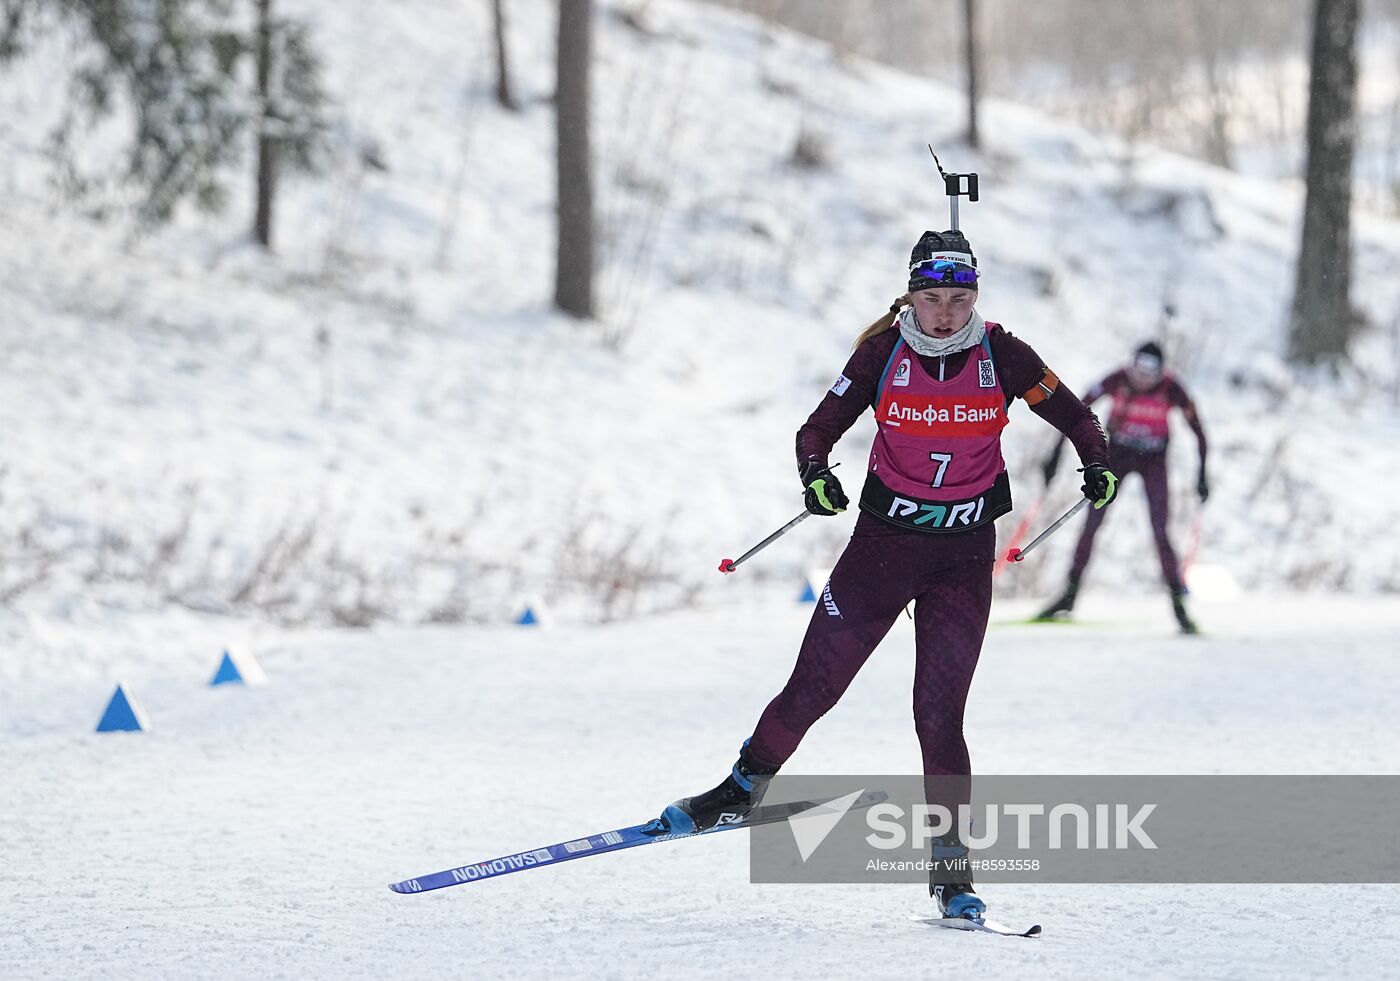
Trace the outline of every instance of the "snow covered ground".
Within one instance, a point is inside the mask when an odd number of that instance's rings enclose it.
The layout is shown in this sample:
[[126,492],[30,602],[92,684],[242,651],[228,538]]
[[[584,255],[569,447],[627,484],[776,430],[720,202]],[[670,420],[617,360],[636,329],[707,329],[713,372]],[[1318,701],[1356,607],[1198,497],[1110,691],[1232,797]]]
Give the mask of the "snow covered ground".
[[[766,700],[785,680],[810,607],[788,601],[677,613],[604,627],[395,629],[279,634],[257,651],[271,682],[262,689],[207,689],[218,654],[193,650],[165,667],[135,672],[129,680],[154,725],[149,734],[89,735],[107,690],[80,672],[0,694],[0,842],[0,977],[377,977],[430,973],[464,977],[733,977],[737,971],[804,976],[1151,977],[1392,977],[1400,960],[1400,886],[989,886],[982,890],[1000,916],[1045,924],[1039,942],[943,933],[905,921],[929,902],[918,887],[750,886],[743,833],[642,849],[417,896],[391,894],[389,881],[637,821],[720,778]],[[1272,597],[1198,606],[1206,636],[1175,637],[1164,603],[1087,597],[1081,626],[1007,625],[1026,610],[1014,601],[996,608],[966,723],[976,767],[983,773],[1395,773],[1400,747],[1393,715],[1400,693],[1394,646],[1400,603]],[[918,756],[907,706],[913,659],[909,625],[901,623],[790,763],[790,772],[916,772]]]

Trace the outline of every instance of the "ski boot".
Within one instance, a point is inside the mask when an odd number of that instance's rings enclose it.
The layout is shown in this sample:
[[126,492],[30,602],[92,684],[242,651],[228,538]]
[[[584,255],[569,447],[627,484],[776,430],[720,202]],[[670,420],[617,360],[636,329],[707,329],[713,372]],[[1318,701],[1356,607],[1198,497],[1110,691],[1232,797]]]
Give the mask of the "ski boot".
[[1174,615],[1180,628],[1181,633],[1188,635],[1194,635],[1199,632],[1198,628],[1187,612],[1184,603],[1185,590],[1181,588],[1172,589],[1171,597]]
[[930,894],[937,904],[940,914],[945,918],[963,918],[980,920],[986,910],[986,904],[974,893],[967,847],[954,837],[932,839],[932,863],[930,867]]
[[1038,621],[1053,621],[1059,619],[1067,619],[1072,611],[1075,603],[1079,586],[1079,578],[1071,577],[1068,582],[1064,593],[1039,613],[1034,619]]
[[981,919],[986,911],[986,905],[975,893],[970,883],[944,884],[933,887],[933,896],[943,917],[954,918]]
[[647,834],[692,834],[707,831],[721,825],[742,824],[760,800],[770,779],[777,772],[778,767],[758,760],[749,750],[749,739],[745,741],[729,776],[718,786],[700,795],[681,799],[666,807],[661,816],[646,829]]

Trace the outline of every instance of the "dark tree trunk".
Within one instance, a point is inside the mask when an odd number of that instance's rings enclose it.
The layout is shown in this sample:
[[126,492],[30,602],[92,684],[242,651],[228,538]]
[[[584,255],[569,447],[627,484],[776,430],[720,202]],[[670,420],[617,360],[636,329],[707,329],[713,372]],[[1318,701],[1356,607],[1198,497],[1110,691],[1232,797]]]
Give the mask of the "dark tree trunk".
[[1314,363],[1345,358],[1352,325],[1350,301],[1350,215],[1357,73],[1356,39],[1360,0],[1315,0],[1307,137],[1306,198],[1294,296],[1289,354],[1294,363]]
[[978,99],[979,49],[976,27],[976,0],[964,0],[965,55],[968,113],[968,125],[967,138],[969,146],[973,149],[979,149],[981,144],[978,123]]
[[275,138],[270,132],[272,100],[271,92],[272,28],[271,0],[257,0],[256,79],[259,106],[258,115],[256,205],[254,224],[254,237],[264,248],[272,249],[273,212],[276,173]]
[[560,0],[557,54],[557,78],[556,101],[558,230],[555,302],[560,309],[582,319],[594,316],[593,281],[594,228],[589,137],[589,83],[593,0]]
[[496,92],[498,103],[507,110],[516,111],[517,105],[511,88],[506,29],[505,0],[492,0],[494,29],[496,52],[497,79]]

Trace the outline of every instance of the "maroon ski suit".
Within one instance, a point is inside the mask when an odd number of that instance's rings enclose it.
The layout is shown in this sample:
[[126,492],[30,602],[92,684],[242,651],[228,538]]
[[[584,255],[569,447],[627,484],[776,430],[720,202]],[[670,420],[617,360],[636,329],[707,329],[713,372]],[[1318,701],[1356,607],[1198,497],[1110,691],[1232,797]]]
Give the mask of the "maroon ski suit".
[[[991,522],[963,531],[932,534],[898,526],[867,510],[861,510],[849,542],[819,598],[789,681],[763,712],[751,737],[750,752],[775,767],[787,761],[809,728],[837,703],[863,664],[908,604],[915,603],[916,661],[912,713],[927,776],[969,775],[970,762],[963,734],[964,707],[988,622],[995,554],[995,530]],[[1084,463],[1107,463],[1107,442],[1094,413],[1051,373],[1032,348],[998,326],[989,325],[990,349],[1008,406],[1014,395],[1033,403],[1031,410],[1071,439]],[[842,373],[849,383],[839,395],[830,390],[796,435],[798,468],[813,459],[824,464],[834,444],[876,400],[882,376],[900,333],[892,328],[865,341],[853,354]],[[921,365],[934,379],[955,378],[973,352],[966,350],[942,357],[918,357]]]

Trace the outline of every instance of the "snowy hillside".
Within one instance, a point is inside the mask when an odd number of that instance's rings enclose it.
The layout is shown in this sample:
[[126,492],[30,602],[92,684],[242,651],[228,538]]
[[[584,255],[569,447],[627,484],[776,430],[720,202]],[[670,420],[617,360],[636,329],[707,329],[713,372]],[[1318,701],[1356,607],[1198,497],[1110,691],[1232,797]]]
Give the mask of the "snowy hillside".
[[[18,65],[0,91],[0,179],[8,209],[0,247],[0,421],[6,433],[0,527],[8,641],[46,658],[35,627],[183,606],[200,614],[251,614],[285,623],[504,621],[535,596],[564,616],[594,619],[740,595],[764,576],[786,594],[807,568],[829,565],[853,519],[810,524],[764,556],[746,583],[722,582],[712,569],[799,510],[791,436],[844,362],[852,337],[902,290],[905,256],[921,229],[946,225],[946,206],[923,144],[933,142],[951,168],[980,171],[985,199],[963,212],[986,274],[981,310],[1031,343],[1080,391],[1158,329],[1164,301],[1181,311],[1165,333],[1171,359],[1199,400],[1215,449],[1201,555],[1250,588],[1393,591],[1400,587],[1399,502],[1375,490],[1399,480],[1400,225],[1360,221],[1357,299],[1373,325],[1357,342],[1357,367],[1339,380],[1289,376],[1279,361],[1299,208],[1297,188],[1243,179],[1165,153],[1135,153],[1008,105],[989,105],[989,152],[976,156],[959,145],[954,93],[873,63],[837,64],[822,46],[695,3],[608,4],[601,10],[595,100],[605,316],[581,326],[548,312],[553,270],[552,3],[520,1],[510,35],[527,109],[512,116],[490,102],[486,5],[298,1],[285,6],[313,21],[343,113],[330,177],[286,184],[273,260],[243,246],[244,209],[140,239],[57,206],[47,188],[42,139],[61,104],[61,45]],[[1130,483],[1090,577],[1157,590],[1139,495]],[[1052,433],[1021,408],[1007,437],[1017,497],[1024,509],[1039,492],[1035,463]],[[1045,592],[1060,580],[1071,535],[1001,582],[1009,596]],[[1178,533],[1191,522],[1191,438],[1178,439]],[[865,422],[836,451],[856,482],[871,429]],[[1063,476],[1044,512],[1072,503],[1076,493]],[[798,139],[817,149],[818,166],[792,162]],[[385,159],[387,172],[365,165],[367,146]]]

